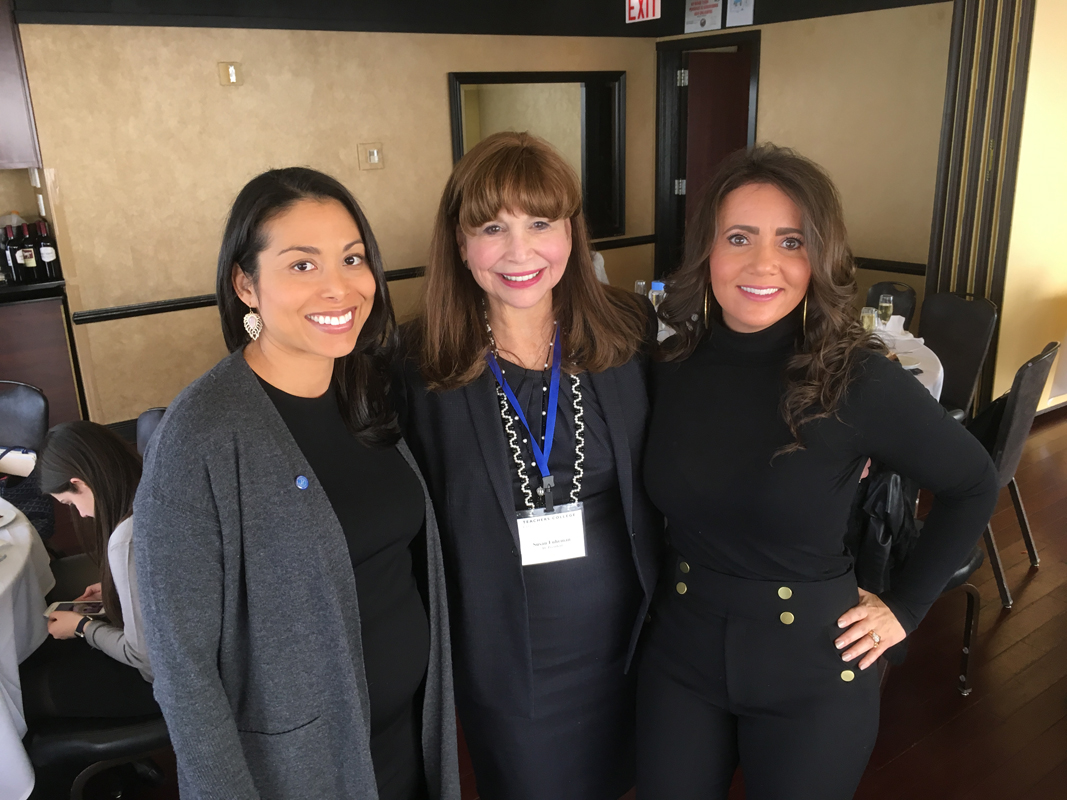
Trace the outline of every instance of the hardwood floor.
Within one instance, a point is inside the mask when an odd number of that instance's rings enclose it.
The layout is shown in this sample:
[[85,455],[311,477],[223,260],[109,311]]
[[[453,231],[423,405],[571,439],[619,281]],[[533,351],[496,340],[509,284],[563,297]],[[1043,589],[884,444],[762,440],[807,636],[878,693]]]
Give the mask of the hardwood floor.
[[972,694],[964,698],[954,689],[962,644],[965,596],[960,589],[940,599],[913,637],[906,663],[889,671],[883,695],[880,737],[856,800],[919,798],[993,800],[1065,798],[1067,777],[1067,413],[1061,410],[1037,419],[1016,475],[1041,559],[1040,567],[1031,569],[1008,492],[1003,490],[992,524],[1015,601],[1012,610],[1003,610],[988,559],[972,578],[982,595],[979,635],[972,659]]
[[[1003,491],[992,523],[1015,602],[1011,611],[1003,611],[988,559],[972,578],[982,595],[979,635],[972,659],[972,693],[964,698],[956,690],[964,623],[965,594],[959,589],[939,600],[912,638],[906,663],[890,669],[884,689],[879,740],[856,800],[1015,800],[1064,800],[1067,783],[1067,409],[1041,416],[1035,424],[1016,475],[1041,557],[1040,568],[1031,569],[1008,492]],[[172,756],[159,759],[170,775],[169,786],[145,798],[177,798]],[[472,771],[463,753],[463,800],[477,800]],[[730,800],[744,798],[740,775]]]

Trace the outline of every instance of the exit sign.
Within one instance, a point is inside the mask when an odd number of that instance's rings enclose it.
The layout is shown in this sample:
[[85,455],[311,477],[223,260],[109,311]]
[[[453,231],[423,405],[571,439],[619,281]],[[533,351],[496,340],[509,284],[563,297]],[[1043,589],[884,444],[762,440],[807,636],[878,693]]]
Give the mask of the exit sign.
[[626,0],[627,7],[626,16],[626,23],[640,22],[660,18],[661,14],[661,0]]

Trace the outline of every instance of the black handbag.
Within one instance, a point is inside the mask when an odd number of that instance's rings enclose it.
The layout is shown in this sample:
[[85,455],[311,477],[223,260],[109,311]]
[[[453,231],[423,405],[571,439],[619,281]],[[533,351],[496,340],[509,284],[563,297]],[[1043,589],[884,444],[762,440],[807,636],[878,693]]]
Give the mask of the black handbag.
[[893,572],[905,561],[917,542],[920,530],[914,517],[915,501],[918,495],[918,486],[894,471],[873,463],[869,476],[861,482],[852,506],[846,544],[855,561],[854,567],[858,585],[869,592],[880,594],[890,589]]
[[[43,540],[49,539],[55,532],[54,502],[51,496],[42,494],[40,490],[36,466],[29,476],[21,477],[0,473],[0,497],[13,505],[24,514]],[[0,448],[0,459],[13,450],[21,448]]]

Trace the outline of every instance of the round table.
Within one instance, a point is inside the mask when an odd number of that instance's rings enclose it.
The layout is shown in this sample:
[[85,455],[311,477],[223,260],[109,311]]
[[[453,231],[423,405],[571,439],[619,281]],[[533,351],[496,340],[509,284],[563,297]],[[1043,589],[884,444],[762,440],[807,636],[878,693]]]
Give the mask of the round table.
[[0,545],[0,797],[23,800],[28,797],[34,786],[34,774],[21,740],[27,729],[23,713],[19,666],[47,637],[47,625],[45,596],[55,584],[49,565],[49,557],[42,541],[34,528],[24,515],[8,502],[0,498],[0,524]]
[[908,332],[898,333],[880,330],[875,333],[882,339],[892,352],[900,356],[908,356],[916,360],[918,369],[922,371],[917,374],[913,373],[917,379],[930,393],[935,399],[939,400],[944,384],[944,369],[937,355],[919,339]]

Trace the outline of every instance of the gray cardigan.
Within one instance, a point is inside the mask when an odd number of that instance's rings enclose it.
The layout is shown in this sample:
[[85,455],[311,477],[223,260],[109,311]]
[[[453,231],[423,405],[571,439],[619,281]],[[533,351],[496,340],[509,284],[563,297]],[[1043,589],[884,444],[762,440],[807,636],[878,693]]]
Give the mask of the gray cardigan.
[[[184,798],[378,799],[369,746],[370,722],[355,580],[344,534],[326,495],[277,411],[238,351],[185,389],[169,408],[145,456],[143,477],[135,501],[134,542],[148,649],[155,676],[154,693],[164,713],[177,759],[181,794]],[[431,644],[422,719],[422,744],[426,778],[432,800],[460,800],[447,611],[438,531],[426,484],[427,587]],[[419,474],[405,443],[397,448]]]

